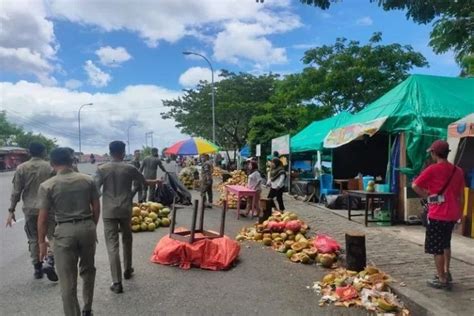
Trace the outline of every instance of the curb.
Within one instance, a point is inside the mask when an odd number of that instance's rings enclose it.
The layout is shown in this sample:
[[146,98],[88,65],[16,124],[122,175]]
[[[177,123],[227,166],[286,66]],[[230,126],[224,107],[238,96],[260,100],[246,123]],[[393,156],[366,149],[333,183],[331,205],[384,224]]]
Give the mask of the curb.
[[396,294],[404,303],[409,310],[412,315],[421,316],[437,316],[441,315],[446,316],[456,316],[456,314],[448,310],[433,302],[433,300],[421,293],[412,289],[406,287],[402,287],[395,285],[389,285],[394,294]]
[[[405,305],[409,310],[412,315],[421,316],[456,316],[456,314],[433,302],[433,300],[420,292],[407,287],[403,287],[392,284],[388,284],[393,293],[399,297],[401,301],[403,301]],[[330,214],[332,214],[346,219],[348,218],[339,213],[329,210]],[[316,208],[321,210],[328,211],[328,209],[321,207],[317,204],[313,204]]]

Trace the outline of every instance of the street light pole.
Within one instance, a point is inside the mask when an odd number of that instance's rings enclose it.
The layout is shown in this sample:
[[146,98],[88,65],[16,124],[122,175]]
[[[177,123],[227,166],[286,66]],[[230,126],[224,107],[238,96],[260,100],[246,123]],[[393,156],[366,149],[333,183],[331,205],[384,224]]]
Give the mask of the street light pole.
[[187,51],[183,52],[184,55],[195,55],[200,57],[204,59],[208,64],[211,70],[211,94],[212,114],[212,139],[214,144],[216,143],[216,139],[215,130],[216,126],[215,121],[215,104],[214,73],[214,69],[211,63],[208,58],[207,58],[203,55],[198,53]]
[[127,131],[127,139],[128,153],[130,156],[130,136],[129,132],[131,127],[136,126],[136,124],[132,124],[128,126]]
[[[80,115],[81,111],[84,106],[91,106],[94,104],[92,103],[88,103],[80,106],[78,112],[78,127],[79,145],[79,154],[80,156],[82,152],[81,145],[81,126]],[[80,158],[79,159],[80,161]]]

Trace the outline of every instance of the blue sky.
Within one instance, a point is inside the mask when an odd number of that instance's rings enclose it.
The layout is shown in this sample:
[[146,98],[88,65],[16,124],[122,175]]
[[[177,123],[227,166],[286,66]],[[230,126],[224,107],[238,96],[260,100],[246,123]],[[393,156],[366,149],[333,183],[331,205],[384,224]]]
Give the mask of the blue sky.
[[77,143],[76,120],[78,105],[91,102],[95,105],[84,109],[84,149],[101,153],[110,139],[124,139],[124,129],[133,124],[130,140],[132,149],[142,147],[145,131],[154,130],[157,146],[166,146],[183,137],[171,122],[160,119],[161,100],[179,96],[183,88],[193,87],[199,79],[210,80],[210,73],[204,60],[181,55],[184,50],[196,51],[210,58],[215,68],[256,73],[273,72],[285,74],[300,71],[303,67],[301,59],[305,50],[323,44],[332,44],[338,36],[366,43],[374,31],[383,32],[383,43],[398,43],[411,45],[425,56],[430,64],[430,68],[413,70],[412,72],[456,77],[459,71],[452,54],[435,55],[428,44],[431,25],[419,25],[407,20],[402,11],[386,12],[367,0],[343,0],[325,11],[290,0],[266,0],[263,5],[251,0],[199,0],[116,1],[106,0],[84,1],[48,0],[19,1],[7,0],[3,2],[4,15],[0,17],[4,31],[0,33],[0,78],[2,102],[0,107],[9,111],[9,119],[30,129],[56,138],[64,145],[73,146]]

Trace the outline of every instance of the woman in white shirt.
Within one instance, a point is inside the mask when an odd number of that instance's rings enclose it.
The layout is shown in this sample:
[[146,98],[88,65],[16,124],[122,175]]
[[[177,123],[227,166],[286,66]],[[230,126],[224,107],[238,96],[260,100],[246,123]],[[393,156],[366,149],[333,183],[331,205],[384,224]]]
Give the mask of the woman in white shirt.
[[276,197],[278,204],[278,209],[283,212],[285,209],[282,196],[283,196],[284,187],[285,185],[286,173],[281,162],[279,158],[273,158],[271,163],[270,178],[268,179],[267,186],[270,186],[270,191],[267,198],[272,199],[272,203],[275,208],[277,208],[273,199]]
[[260,174],[258,170],[258,165],[256,161],[249,161],[249,171],[248,182],[247,186],[248,188],[256,191],[255,199],[249,198],[247,201],[247,215],[248,217],[252,205],[253,205],[257,213],[252,215],[256,216],[260,216],[260,207],[259,203],[262,189],[261,185],[263,181],[263,179]]

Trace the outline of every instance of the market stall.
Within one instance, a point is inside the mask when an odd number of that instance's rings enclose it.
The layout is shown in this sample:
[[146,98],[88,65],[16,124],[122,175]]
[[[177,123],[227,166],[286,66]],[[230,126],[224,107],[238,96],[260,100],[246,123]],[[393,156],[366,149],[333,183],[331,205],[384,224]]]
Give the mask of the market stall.
[[293,194],[307,196],[318,196],[315,191],[319,191],[317,179],[321,172],[332,172],[331,163],[332,159],[331,150],[324,149],[323,144],[324,139],[330,130],[342,125],[351,115],[349,112],[340,112],[342,113],[326,119],[313,122],[301,131],[292,137],[290,146],[292,157],[291,161],[292,171],[292,182],[291,186]]
[[449,125],[448,130],[448,140],[451,150],[448,160],[463,169],[466,178],[465,199],[465,206],[463,212],[462,223],[456,231],[458,233],[464,236],[468,236],[474,238],[474,113],[473,113]]
[[[474,105],[474,78],[456,78],[422,75],[412,75],[377,100],[370,104],[361,111],[348,118],[342,126],[331,131],[324,140],[324,148],[333,149],[335,159],[334,164],[335,174],[342,165],[347,165],[347,157],[350,157],[352,168],[358,170],[364,168],[364,164],[371,168],[378,168],[385,166],[385,170],[367,170],[361,174],[365,176],[381,177],[384,185],[378,187],[382,190],[392,192],[398,195],[397,211],[398,221],[408,221],[419,216],[419,199],[411,190],[411,179],[420,172],[426,161],[426,149],[435,139],[445,139],[447,134],[446,126],[472,112]],[[369,151],[365,150],[365,157],[358,160],[353,152],[348,156],[347,146],[353,146],[358,143],[368,145],[377,139],[381,142],[381,146],[373,146]]]

